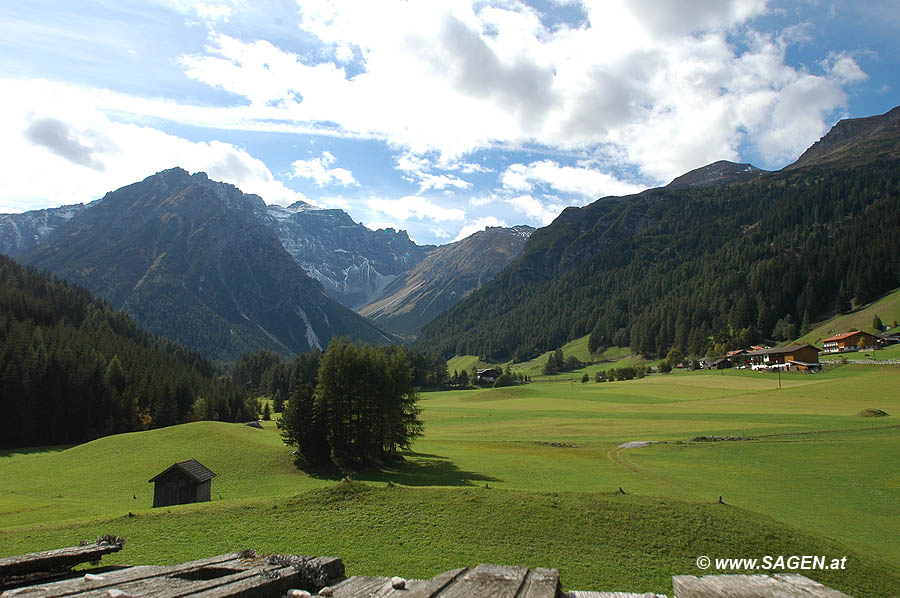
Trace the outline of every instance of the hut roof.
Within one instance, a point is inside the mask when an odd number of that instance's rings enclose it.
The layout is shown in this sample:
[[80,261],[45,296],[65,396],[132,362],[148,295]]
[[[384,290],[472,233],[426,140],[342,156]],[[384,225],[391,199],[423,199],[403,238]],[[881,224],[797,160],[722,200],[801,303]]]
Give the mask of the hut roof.
[[791,345],[783,347],[754,351],[747,354],[750,355],[765,355],[790,354],[802,348],[811,348],[818,352],[823,350],[808,344],[802,344],[800,345]]
[[192,459],[174,464],[156,476],[150,479],[149,482],[154,482],[172,470],[177,468],[183,472],[197,483],[201,483],[216,477],[216,474],[204,466],[196,460]]

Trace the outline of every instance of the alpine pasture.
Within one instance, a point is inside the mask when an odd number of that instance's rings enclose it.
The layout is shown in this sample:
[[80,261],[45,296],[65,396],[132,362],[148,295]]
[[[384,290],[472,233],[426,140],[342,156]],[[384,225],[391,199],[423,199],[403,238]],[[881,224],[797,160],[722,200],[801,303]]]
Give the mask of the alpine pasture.
[[[129,546],[109,562],[174,562],[250,547],[265,551],[335,554],[344,557],[350,574],[399,574],[422,577],[476,561],[559,567],[568,587],[670,592],[671,574],[703,574],[692,562],[696,556],[726,557],[819,554],[848,558],[847,571],[804,571],[807,575],[856,596],[900,595],[900,578],[894,565],[900,558],[900,479],[890,455],[899,455],[900,367],[844,365],[816,374],[765,374],[745,371],[679,372],[629,381],[584,384],[563,379],[504,388],[423,393],[420,403],[427,428],[401,465],[353,477],[360,483],[340,484],[338,475],[313,478],[297,470],[273,423],[260,430],[237,424],[198,422],[157,430],[107,437],[80,446],[0,453],[0,556],[65,545],[100,534],[117,533],[129,539]],[[152,489],[147,480],[172,463],[194,457],[216,472],[210,503],[150,510]],[[858,416],[866,408],[882,409],[893,416],[877,418]],[[617,448],[629,441],[657,441],[643,448]]]

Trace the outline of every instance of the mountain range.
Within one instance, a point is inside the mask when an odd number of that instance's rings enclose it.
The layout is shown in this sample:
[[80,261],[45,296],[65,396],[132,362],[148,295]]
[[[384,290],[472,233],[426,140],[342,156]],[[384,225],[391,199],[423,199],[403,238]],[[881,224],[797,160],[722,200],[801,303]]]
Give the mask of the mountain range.
[[[412,308],[410,300],[378,304],[378,320],[389,329],[395,322],[405,334],[415,333],[422,325],[415,320],[432,317],[488,280],[520,253],[530,228],[495,229],[443,248],[416,245],[403,230],[366,228],[341,210],[316,208],[301,201],[286,207],[265,204],[258,196],[243,193],[234,187],[174,167],[90,203],[0,216],[0,251],[84,286],[126,311],[150,331],[172,337],[212,358],[232,360],[245,351],[270,350],[287,355],[324,346],[333,335],[346,335],[372,342],[396,342],[398,337],[343,308],[360,309],[401,292],[408,281],[416,280],[416,292],[430,298]],[[428,269],[406,275],[428,257]],[[478,254],[478,263],[467,266],[464,260]]]
[[435,246],[420,246],[410,240],[406,231],[397,231],[391,228],[372,230],[355,221],[341,209],[316,209],[301,201],[285,208],[277,205],[268,205],[268,216],[265,220],[278,237],[284,247],[304,270],[319,281],[328,295],[351,309],[361,308],[382,294],[385,288],[405,272],[420,262]]
[[385,287],[380,297],[363,307],[359,312],[388,329],[407,335],[416,335],[425,324],[488,282],[521,254],[526,242],[534,230],[532,227],[521,225],[509,228],[489,227],[466,238],[433,249],[420,263],[395,279]]
[[669,186],[624,197],[605,197],[583,207],[567,207],[550,225],[533,232],[520,257],[489,283],[426,325],[415,342],[442,355],[471,354],[494,360],[527,359],[589,333],[592,351],[605,346],[630,346],[633,351],[651,357],[665,356],[673,347],[683,354],[701,355],[762,340],[788,340],[823,315],[869,301],[900,283],[900,107],[883,115],[840,122],[793,164],[779,172],[766,173],[747,165],[719,162],[677,178]]
[[418,334],[419,348],[449,355],[467,353],[497,359],[529,357],[590,332],[592,347],[623,344],[644,355],[663,355],[670,347],[693,353],[754,339],[779,339],[818,316],[898,286],[897,180],[900,157],[900,107],[880,116],[842,121],[791,165],[775,173],[745,164],[721,161],[685,173],[666,186],[625,197],[605,197],[581,208],[569,206],[547,227],[490,228],[445,246],[418,246],[403,230],[370,230],[341,210],[321,209],[299,202],[287,207],[265,204],[259,197],[179,168],[163,171],[91,203],[0,216],[0,251],[87,287],[155,333],[167,335],[212,358],[230,360],[247,351],[266,349],[287,355],[325,346],[331,337],[344,334],[370,342],[391,342]]
[[331,336],[344,335],[375,343],[393,342],[395,338],[327,296],[319,283],[304,272],[265,223],[268,209],[260,197],[243,193],[234,186],[209,180],[202,172],[193,175],[175,167],[113,192],[87,209],[80,210],[60,226],[41,244],[17,259],[81,285],[108,300],[113,307],[123,309],[148,330],[174,339],[215,359],[233,360],[246,351],[269,350],[288,355],[326,346]]

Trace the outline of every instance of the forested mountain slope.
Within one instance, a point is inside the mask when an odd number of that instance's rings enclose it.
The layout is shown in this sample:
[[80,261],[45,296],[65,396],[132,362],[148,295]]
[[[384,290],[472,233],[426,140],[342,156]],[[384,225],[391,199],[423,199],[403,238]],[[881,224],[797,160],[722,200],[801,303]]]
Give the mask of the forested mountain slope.
[[[254,408],[246,403],[246,393],[222,379],[209,361],[177,344],[144,332],[122,312],[112,310],[108,303],[93,298],[87,290],[21,266],[5,256],[0,256],[0,431],[0,448],[82,442],[107,434],[164,426],[184,421],[189,417],[229,420],[255,418]],[[203,397],[202,412],[197,413],[197,398]]]
[[43,245],[21,257],[22,261],[77,283],[108,299],[114,308],[122,308],[150,331],[175,339],[213,359],[235,359],[244,352],[265,349],[288,355],[326,346],[332,335],[346,335],[369,342],[390,342],[391,337],[324,294],[320,283],[308,277],[282,246],[272,230],[262,222],[267,216],[266,206],[258,196],[245,194],[233,186],[209,180],[203,172],[192,175],[176,167],[111,193],[78,213],[55,231]]
[[701,355],[711,348],[744,345],[757,340],[795,338],[805,325],[828,312],[850,309],[851,302],[865,303],[900,284],[900,163],[893,159],[859,160],[862,151],[854,152],[862,166],[811,166],[758,176],[749,181],[721,186],[650,190],[634,196],[604,198],[582,208],[568,208],[550,225],[534,232],[521,257],[493,281],[425,327],[417,342],[421,348],[449,355],[475,354],[495,360],[528,358],[590,332],[592,349],[610,345],[628,346],[645,356],[663,356],[673,346],[687,354]]

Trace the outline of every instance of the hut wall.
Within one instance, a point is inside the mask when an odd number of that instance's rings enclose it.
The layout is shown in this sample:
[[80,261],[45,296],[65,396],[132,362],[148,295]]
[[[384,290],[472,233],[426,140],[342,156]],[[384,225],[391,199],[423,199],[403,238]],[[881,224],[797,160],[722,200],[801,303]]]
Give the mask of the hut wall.
[[155,482],[153,507],[158,507],[195,502],[195,490],[196,486],[189,477],[179,471],[173,471]]
[[211,479],[196,486],[195,502],[203,502],[211,500]]

